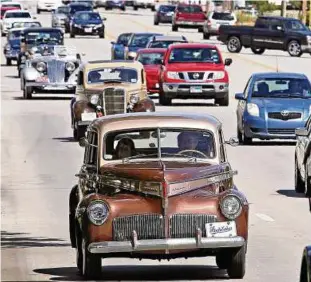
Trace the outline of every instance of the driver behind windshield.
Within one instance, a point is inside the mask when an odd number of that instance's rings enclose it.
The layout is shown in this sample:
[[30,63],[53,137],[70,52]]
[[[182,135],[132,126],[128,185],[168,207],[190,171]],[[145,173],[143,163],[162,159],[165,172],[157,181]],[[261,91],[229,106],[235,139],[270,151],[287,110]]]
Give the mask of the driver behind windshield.
[[93,71],[89,73],[88,78],[89,83],[96,83],[101,81],[101,75],[100,73],[96,71]]
[[202,136],[199,132],[183,131],[185,132],[181,132],[178,136],[178,146],[180,150],[180,151],[189,150],[197,150],[197,147],[201,136]]

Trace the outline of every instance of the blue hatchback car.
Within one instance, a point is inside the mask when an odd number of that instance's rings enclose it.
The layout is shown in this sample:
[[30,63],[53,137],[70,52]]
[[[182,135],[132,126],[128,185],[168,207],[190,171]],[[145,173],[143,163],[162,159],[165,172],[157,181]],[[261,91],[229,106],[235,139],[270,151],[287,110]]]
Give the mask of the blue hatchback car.
[[263,140],[276,139],[296,139],[295,129],[303,127],[311,112],[311,85],[309,80],[306,75],[295,73],[258,73],[251,76],[245,88],[244,93],[239,93],[235,95],[235,99],[239,100],[236,112],[237,116],[237,133],[240,144],[251,144],[253,138],[258,138]]

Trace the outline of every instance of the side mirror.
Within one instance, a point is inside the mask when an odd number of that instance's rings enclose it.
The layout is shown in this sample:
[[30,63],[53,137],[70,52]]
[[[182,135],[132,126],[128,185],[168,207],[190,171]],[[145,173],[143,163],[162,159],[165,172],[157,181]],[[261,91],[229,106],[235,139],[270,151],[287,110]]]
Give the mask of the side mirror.
[[37,17],[33,16],[33,19],[37,19]]
[[298,136],[308,136],[308,130],[307,132],[306,128],[297,128],[295,131],[295,135]]
[[78,143],[79,141],[79,146],[81,147],[85,147],[88,143],[86,137],[82,137],[81,139],[79,139]]
[[113,41],[112,42],[111,40],[111,44],[114,45],[117,43]]
[[231,146],[235,147],[239,145],[239,141],[238,138],[234,137],[232,137],[228,140],[230,141],[225,141],[225,144],[231,145]]
[[102,21],[106,21],[107,19],[108,18],[104,17],[103,16]]
[[235,95],[235,99],[238,100],[245,100],[244,94],[242,93],[236,93]]
[[226,60],[225,58],[225,64],[224,62],[225,66],[230,66],[232,63],[232,59],[231,58],[227,58]]

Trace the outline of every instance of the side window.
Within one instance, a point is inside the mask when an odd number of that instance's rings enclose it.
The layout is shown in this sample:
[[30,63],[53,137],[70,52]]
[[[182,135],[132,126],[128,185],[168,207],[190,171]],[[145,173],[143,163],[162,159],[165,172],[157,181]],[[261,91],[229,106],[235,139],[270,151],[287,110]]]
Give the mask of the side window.
[[97,167],[98,149],[98,136],[97,132],[93,131],[89,131],[87,135],[88,145],[86,146],[85,153],[84,162],[86,165],[93,166]]
[[258,19],[256,22],[255,28],[256,26],[256,28],[265,29],[269,29],[269,25],[267,21],[268,20],[262,19]]
[[81,71],[83,70],[79,71],[77,78],[77,85],[83,85],[83,71]]
[[278,31],[283,30],[283,25],[281,21],[277,20],[271,20],[270,23],[270,29],[274,31]]
[[224,139],[222,129],[220,128],[218,132],[219,136],[220,150],[220,160],[221,162],[225,162],[226,160],[226,156],[224,146]]

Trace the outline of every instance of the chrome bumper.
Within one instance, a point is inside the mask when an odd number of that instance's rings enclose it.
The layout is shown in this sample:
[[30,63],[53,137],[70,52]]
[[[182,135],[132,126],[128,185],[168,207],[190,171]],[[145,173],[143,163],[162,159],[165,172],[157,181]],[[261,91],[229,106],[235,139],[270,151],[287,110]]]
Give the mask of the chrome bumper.
[[242,237],[214,238],[203,238],[199,236],[195,238],[169,239],[145,240],[137,240],[134,235],[134,239],[131,241],[110,241],[91,243],[89,244],[88,249],[89,252],[94,254],[117,253],[135,252],[142,251],[157,251],[161,250],[165,251],[169,250],[204,249],[235,248],[242,247],[245,243],[245,239]]
[[26,85],[24,86],[36,87],[40,88],[44,90],[49,90],[53,91],[53,90],[57,91],[66,90],[71,90],[75,89],[76,85],[74,84],[58,83],[54,83],[36,82],[26,82]]
[[200,22],[184,21],[176,21],[175,24],[177,26],[187,26],[202,27],[204,23],[205,22]]

